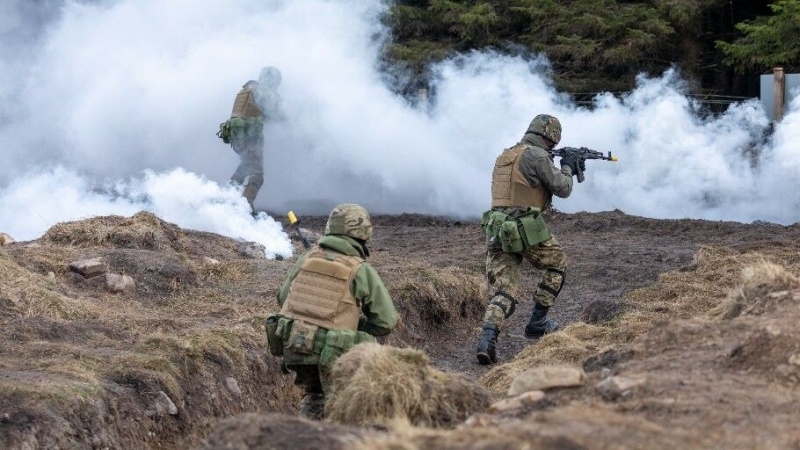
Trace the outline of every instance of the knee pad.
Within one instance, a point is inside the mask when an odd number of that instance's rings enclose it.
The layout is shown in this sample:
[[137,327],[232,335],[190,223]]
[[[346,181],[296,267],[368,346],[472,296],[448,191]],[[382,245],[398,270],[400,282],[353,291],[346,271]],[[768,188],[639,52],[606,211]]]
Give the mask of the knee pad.
[[559,295],[562,289],[565,282],[565,272],[561,270],[550,268],[548,268],[544,271],[554,273],[559,275],[560,281],[558,288],[556,289],[541,282],[538,285],[539,288],[551,294],[555,297]]
[[[505,318],[510,317],[514,312],[518,303],[516,299],[502,290],[496,291],[490,304],[497,306],[503,310],[505,314]],[[500,301],[495,298],[499,296],[509,300],[510,304],[507,310],[505,302]]]

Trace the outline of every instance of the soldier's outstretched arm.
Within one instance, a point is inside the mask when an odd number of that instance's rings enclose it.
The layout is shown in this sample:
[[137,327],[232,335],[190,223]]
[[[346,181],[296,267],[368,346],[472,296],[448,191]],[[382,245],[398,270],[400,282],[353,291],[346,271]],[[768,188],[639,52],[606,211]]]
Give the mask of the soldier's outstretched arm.
[[558,197],[564,198],[568,197],[571,193],[573,185],[573,181],[571,169],[565,166],[559,170],[555,166],[548,153],[541,148],[531,147],[523,153],[520,163],[520,168],[528,181],[534,187],[541,186],[548,190]]
[[374,336],[382,336],[390,333],[396,326],[398,317],[388,290],[375,269],[365,262],[358,271],[353,282],[354,295],[359,302],[363,313],[366,317],[366,322],[360,329]]

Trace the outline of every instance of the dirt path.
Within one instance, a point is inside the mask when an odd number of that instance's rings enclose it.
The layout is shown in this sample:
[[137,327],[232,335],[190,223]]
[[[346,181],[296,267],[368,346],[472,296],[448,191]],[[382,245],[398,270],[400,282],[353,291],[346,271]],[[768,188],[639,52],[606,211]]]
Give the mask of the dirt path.
[[[800,226],[786,226],[764,223],[747,224],[684,219],[678,220],[659,220],[631,216],[615,212],[566,214],[555,212],[548,213],[547,222],[567,253],[569,264],[566,284],[551,315],[565,325],[596,312],[618,305],[625,293],[655,282],[660,273],[676,270],[691,264],[693,256],[702,245],[726,246],[741,250],[756,250],[761,246],[772,246],[800,238]],[[397,216],[377,216],[371,261],[379,271],[386,271],[403,261],[411,260],[440,267],[455,266],[482,274],[484,265],[484,239],[477,220],[465,221],[406,214]],[[479,377],[489,369],[475,363],[474,348],[481,328],[478,319],[472,326],[427,336],[427,342],[419,342],[439,368]],[[532,295],[540,276],[538,271],[526,265],[522,272],[522,286],[519,309],[509,320],[499,339],[500,362],[507,362],[531,342],[522,332],[533,306]],[[307,226],[322,232],[324,217],[308,219]]]

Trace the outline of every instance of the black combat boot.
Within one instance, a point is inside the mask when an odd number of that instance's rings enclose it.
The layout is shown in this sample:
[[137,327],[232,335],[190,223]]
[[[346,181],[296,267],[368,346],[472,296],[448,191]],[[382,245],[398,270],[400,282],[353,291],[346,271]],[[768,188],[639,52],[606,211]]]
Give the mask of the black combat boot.
[[532,315],[528,324],[525,329],[525,336],[531,338],[539,338],[546,334],[557,331],[560,327],[559,323],[546,317],[549,307],[544,307],[537,303],[534,308]]
[[478,344],[477,351],[477,358],[480,365],[487,365],[495,363],[497,362],[496,354],[496,343],[499,332],[498,328],[493,325],[484,325],[482,336]]
[[309,420],[323,420],[324,416],[324,408],[325,398],[323,393],[306,393],[301,400],[299,416]]

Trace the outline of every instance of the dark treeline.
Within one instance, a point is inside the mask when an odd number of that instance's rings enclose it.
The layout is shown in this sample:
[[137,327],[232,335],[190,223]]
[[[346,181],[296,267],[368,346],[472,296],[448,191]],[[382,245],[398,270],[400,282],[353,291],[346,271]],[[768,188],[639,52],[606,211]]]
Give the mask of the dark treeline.
[[545,53],[552,63],[555,82],[561,90],[574,93],[606,91],[625,91],[631,89],[638,73],[658,75],[671,66],[677,66],[695,94],[758,96],[760,74],[771,72],[773,65],[782,65],[789,70],[800,69],[800,46],[795,45],[800,27],[800,0],[755,1],[733,0],[642,0],[638,1],[590,0],[396,0],[387,19],[393,31],[393,42],[386,53],[390,59],[407,64],[416,74],[423,76],[429,63],[443,59],[453,52],[475,49],[492,49],[507,53]]

